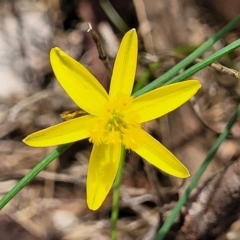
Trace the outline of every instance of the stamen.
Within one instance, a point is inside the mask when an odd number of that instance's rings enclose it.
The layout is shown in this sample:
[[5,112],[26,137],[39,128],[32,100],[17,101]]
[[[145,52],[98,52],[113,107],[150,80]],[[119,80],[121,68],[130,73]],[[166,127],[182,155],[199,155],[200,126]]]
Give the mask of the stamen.
[[126,96],[122,94],[118,94],[116,97],[110,100],[100,114],[95,118],[94,122],[89,125],[90,137],[90,141],[97,144],[103,143],[110,144],[118,144],[122,143],[128,149],[132,149],[136,148],[136,144],[139,140],[139,135],[138,133],[141,128],[141,125],[135,112],[131,111],[132,101],[132,97]]

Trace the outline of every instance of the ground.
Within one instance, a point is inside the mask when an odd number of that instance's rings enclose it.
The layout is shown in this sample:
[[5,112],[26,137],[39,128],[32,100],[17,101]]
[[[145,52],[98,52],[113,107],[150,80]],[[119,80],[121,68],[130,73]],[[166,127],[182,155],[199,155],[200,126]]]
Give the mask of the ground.
[[[117,26],[105,11],[109,6],[106,1],[68,0],[16,0],[14,1],[0,1],[0,84],[0,193],[3,197],[24,175],[55,148],[31,148],[23,144],[21,140],[29,134],[36,131],[55,124],[61,121],[60,115],[63,111],[76,109],[75,105],[60,87],[54,77],[49,61],[49,52],[52,47],[58,46],[82,63],[100,80],[104,87],[108,88],[109,84],[108,72],[99,58],[91,33],[87,32],[89,22],[101,38],[105,50],[112,64],[121,39],[126,28]],[[189,183],[236,108],[239,101],[239,79],[217,70],[212,66],[202,70],[190,78],[201,80],[202,88],[197,95],[179,109],[157,120],[148,123],[143,126],[174,153],[189,169],[191,177],[186,180],[176,179],[156,170],[132,152],[128,152],[121,189],[121,197],[120,218],[118,224],[118,239],[130,240],[140,239],[153,240],[157,230],[164,221]],[[76,143],[43,171],[13,199],[9,202],[0,215],[0,240],[10,239],[38,240],[110,239],[111,192],[98,212],[91,211],[86,207],[85,193],[86,175],[91,144],[87,140]],[[222,0],[206,1],[170,1],[144,0],[122,1],[112,0],[112,5],[125,22],[128,28],[136,28],[139,38],[139,54],[136,83],[153,61],[161,61],[160,66],[149,74],[148,81],[151,81],[171,68],[191,51],[212,36],[223,26],[240,12],[240,2],[232,0],[226,3]],[[238,121],[232,129],[231,133],[221,146],[212,162],[181,212],[168,236],[169,239],[240,239],[239,201],[240,197],[239,147],[240,127]],[[239,27],[229,33],[200,58],[203,58],[233,41],[239,38]],[[232,54],[220,60],[221,65],[238,70],[240,52],[237,48]]]

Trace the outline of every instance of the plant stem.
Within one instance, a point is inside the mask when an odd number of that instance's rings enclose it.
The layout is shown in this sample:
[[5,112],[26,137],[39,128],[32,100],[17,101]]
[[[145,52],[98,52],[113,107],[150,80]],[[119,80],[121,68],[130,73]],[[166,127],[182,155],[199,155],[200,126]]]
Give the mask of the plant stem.
[[16,196],[16,194],[30,182],[32,181],[35,176],[45,168],[56,158],[60,155],[72,145],[72,143],[68,144],[62,145],[58,147],[46,157],[32,169],[31,169],[29,173],[24,177],[0,200],[0,209],[2,209],[12,198]]
[[161,85],[162,85],[168,81],[173,77],[178,74],[180,70],[184,68],[194,61],[194,59],[195,59],[201,55],[208,49],[217,41],[220,39],[227,33],[232,29],[238,25],[240,21],[240,13],[238,16],[231,21],[224,27],[219,31],[212,37],[204,43],[198,48],[184,59],[168,71],[162,75],[146,86],[134,93],[134,97],[140,96],[144,93],[149,91]]
[[113,201],[112,205],[111,224],[111,240],[116,240],[117,238],[117,224],[119,213],[120,194],[120,186],[122,178],[124,164],[125,162],[126,151],[124,147],[122,145],[122,148],[119,166],[117,174],[115,180],[113,191]]
[[197,184],[202,175],[205,171],[207,167],[215,155],[218,149],[228,135],[232,127],[237,120],[238,117],[240,113],[240,104],[239,104],[237,109],[233,116],[232,116],[223,132],[221,133],[215,143],[210,150],[204,161],[194,176],[191,182],[173,209],[172,212],[160,229],[156,236],[155,240],[163,240],[166,234],[167,234],[171,227],[175,219],[181,210],[182,207],[186,202],[191,192]]

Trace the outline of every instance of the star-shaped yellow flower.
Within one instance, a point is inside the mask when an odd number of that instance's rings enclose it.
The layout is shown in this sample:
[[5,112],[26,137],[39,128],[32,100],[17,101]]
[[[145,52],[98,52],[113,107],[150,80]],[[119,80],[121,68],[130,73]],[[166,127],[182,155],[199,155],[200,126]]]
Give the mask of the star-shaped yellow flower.
[[109,93],[109,95],[96,78],[82,65],[62,51],[58,48],[53,48],[50,53],[50,59],[52,67],[57,79],[63,88],[76,104],[89,114],[67,121],[37,132],[30,135],[23,140],[27,145],[35,147],[44,147],[64,144],[87,138],[93,143],[93,147],[89,162],[87,178],[87,204],[90,209],[95,210],[99,208],[102,204],[110,190],[116,175],[120,160],[121,148],[123,144],[126,149],[131,149],[150,163],[165,172],[174,176],[182,178],[188,177],[189,173],[186,167],[169,151],[164,146],[142,129],[142,124],[146,122],[157,118],[177,108],[191,98],[201,86],[199,82],[195,80],[191,80],[162,87],[146,93],[134,99],[131,95],[135,76],[137,60],[138,42],[135,28],[126,33],[122,41],[115,61]]

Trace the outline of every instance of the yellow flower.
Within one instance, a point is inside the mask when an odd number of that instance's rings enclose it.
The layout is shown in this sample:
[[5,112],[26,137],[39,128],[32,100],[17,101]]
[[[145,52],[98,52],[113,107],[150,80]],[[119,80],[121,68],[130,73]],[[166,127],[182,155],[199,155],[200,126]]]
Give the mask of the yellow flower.
[[35,147],[44,147],[58,145],[73,142],[87,138],[93,143],[93,147],[89,162],[87,178],[87,204],[90,209],[95,210],[99,208],[102,204],[110,190],[117,172],[120,160],[121,148],[123,144],[126,149],[131,149],[150,163],[165,172],[174,176],[182,178],[188,177],[189,173],[186,167],[169,151],[164,146],[142,129],[142,124],[146,122],[157,118],[177,108],[191,98],[201,86],[197,80],[191,80],[162,87],[146,93],[138,97],[134,98],[131,96],[136,70],[138,45],[137,47],[137,36],[135,28],[126,33],[122,41],[116,59],[110,86],[109,95],[99,82],[85,67],[62,51],[58,48],[53,48],[50,53],[50,59],[53,70],[59,82],[63,88],[76,104],[89,114],[67,121],[37,132],[30,135],[23,140],[27,145]]

